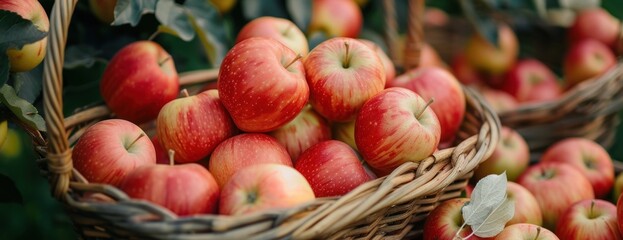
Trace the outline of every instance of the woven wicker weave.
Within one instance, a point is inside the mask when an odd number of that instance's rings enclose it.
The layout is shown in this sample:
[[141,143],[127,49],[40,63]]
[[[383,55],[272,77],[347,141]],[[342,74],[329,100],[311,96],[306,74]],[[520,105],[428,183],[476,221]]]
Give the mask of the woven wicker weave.
[[[49,178],[55,197],[63,202],[79,233],[84,237],[138,239],[260,239],[289,238],[302,239],[319,238],[380,239],[398,239],[419,234],[427,214],[442,200],[458,197],[478,164],[491,154],[499,138],[500,123],[496,115],[473,90],[465,88],[467,107],[465,119],[457,135],[457,141],[453,147],[439,151],[419,163],[405,163],[389,175],[366,183],[344,196],[337,198],[322,198],[301,206],[282,210],[268,211],[238,217],[211,215],[201,215],[181,218],[164,208],[145,201],[131,199],[117,188],[107,185],[89,183],[72,167],[71,146],[87,128],[98,121],[111,117],[110,111],[104,106],[90,108],[66,118],[62,115],[62,64],[68,26],[77,0],[57,0],[52,11],[48,50],[44,70],[44,103],[47,131],[44,136],[32,134],[38,152],[45,158],[40,159],[42,173]],[[186,85],[215,79],[216,74],[213,70],[181,74],[181,84]],[[90,198],[83,198],[87,193],[92,194]],[[411,1],[420,4],[424,1]]]

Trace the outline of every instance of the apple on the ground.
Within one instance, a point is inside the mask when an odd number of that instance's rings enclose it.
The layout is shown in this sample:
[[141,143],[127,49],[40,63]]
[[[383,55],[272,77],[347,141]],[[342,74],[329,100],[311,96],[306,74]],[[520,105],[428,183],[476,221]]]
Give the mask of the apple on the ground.
[[309,96],[309,88],[306,82],[305,72],[300,55],[278,41],[270,38],[252,37],[237,43],[226,55],[221,64],[218,79],[218,92],[223,103],[238,128],[246,132],[269,132],[282,126],[296,117],[307,103]]
[[614,182],[614,167],[610,155],[602,146],[591,140],[583,138],[568,138],[555,143],[546,150],[541,157],[540,162],[558,162],[570,164],[582,173],[590,182],[597,198],[604,198],[612,189]]
[[315,144],[300,155],[296,161],[294,167],[298,171],[306,178],[313,190],[316,197],[325,197],[342,196],[371,179],[358,157],[351,147],[341,141],[333,140],[329,140]]
[[100,84],[100,92],[106,104],[117,117],[139,124],[155,119],[163,106],[177,97],[179,93],[179,83],[177,71],[172,58],[159,44],[149,41],[140,41],[129,44],[117,52],[110,61],[103,73]]
[[148,165],[155,165],[156,161],[156,155],[153,144],[142,129],[136,125],[128,121],[120,119],[111,119],[101,121],[87,128],[74,147],[72,153],[73,167],[81,173],[90,182],[110,184],[116,186],[131,172],[138,167]]
[[174,158],[176,162],[183,163],[196,162],[210,155],[217,145],[226,139],[234,135],[237,131],[230,117],[219,98],[219,94],[217,90],[208,90],[192,96],[188,96],[186,91],[183,92],[186,96],[174,100],[168,103],[163,107],[158,116],[156,128],[159,142],[165,151],[173,150],[175,154]]
[[313,191],[306,179],[297,171],[291,167],[279,164],[267,164],[258,164],[245,167],[236,172],[222,189],[219,205],[219,213],[225,215],[241,215],[271,209],[288,208],[314,200],[315,196]]

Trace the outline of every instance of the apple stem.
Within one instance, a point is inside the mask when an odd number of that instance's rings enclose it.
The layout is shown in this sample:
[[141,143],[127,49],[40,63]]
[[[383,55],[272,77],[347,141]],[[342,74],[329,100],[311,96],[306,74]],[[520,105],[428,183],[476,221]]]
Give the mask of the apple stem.
[[185,97],[189,97],[190,96],[188,90],[184,88],[181,92],[182,96]]
[[172,166],[174,165],[174,159],[175,151],[173,149],[169,149],[168,151],[169,161],[169,165]]
[[160,66],[161,66],[168,61],[171,60],[171,56],[167,56],[167,57],[163,59],[158,63],[159,65]]
[[284,31],[283,31],[282,35],[287,35],[292,27],[294,25],[292,24],[288,24],[288,25]]
[[434,98],[430,98],[432,99],[429,99],[427,103],[423,109],[417,114],[416,118],[419,119],[420,119],[420,118],[427,108],[434,102]]
[[541,232],[541,227],[537,227],[537,231],[536,235],[534,239],[536,240],[539,239],[539,236]]
[[302,57],[302,55],[301,54],[297,54],[295,58],[285,66],[286,70],[288,68],[297,61],[301,59]]
[[142,133],[127,146],[126,149],[130,149],[139,139],[145,136],[145,135],[146,134]]
[[346,50],[345,54],[345,58],[342,66],[344,67],[342,68],[349,68],[350,66],[350,59],[351,61],[350,54],[350,45],[348,41],[345,41],[344,43]]
[[153,41],[153,39],[159,35],[161,33],[160,28],[157,30],[153,33],[152,33],[148,39],[148,41]]
[[590,211],[589,209],[589,214],[588,218],[590,219],[594,219],[595,218],[594,213],[595,202],[593,199],[591,202]]

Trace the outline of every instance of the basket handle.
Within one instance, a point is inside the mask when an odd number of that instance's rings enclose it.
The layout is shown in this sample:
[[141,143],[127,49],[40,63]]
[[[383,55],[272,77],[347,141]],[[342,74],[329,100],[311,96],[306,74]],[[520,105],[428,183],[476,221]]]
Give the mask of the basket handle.
[[[421,49],[424,42],[423,15],[425,7],[425,0],[408,0],[408,17],[407,38],[405,42],[404,57],[402,64],[405,71],[411,69],[417,68],[420,63]],[[383,3],[385,19],[385,36],[389,51],[390,56],[394,62],[397,62],[397,54],[393,43],[397,43],[397,30],[396,15],[394,3],[395,0],[384,0]]]
[[77,0],[57,0],[54,4],[50,19],[50,28],[48,38],[48,44],[44,63],[43,86],[43,99],[47,133],[47,161],[51,179],[53,193],[55,197],[60,198],[68,191],[73,168],[71,158],[71,150],[68,141],[68,136],[64,124],[62,92],[63,82],[62,75],[65,47],[69,25]]

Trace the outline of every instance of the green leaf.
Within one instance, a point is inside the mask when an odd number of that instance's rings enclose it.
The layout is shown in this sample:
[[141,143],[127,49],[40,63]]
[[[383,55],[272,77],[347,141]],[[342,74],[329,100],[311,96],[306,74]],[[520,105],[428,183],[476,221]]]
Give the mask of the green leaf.
[[85,45],[72,45],[68,46],[65,52],[65,57],[64,61],[63,68],[67,69],[71,69],[83,66],[88,68],[92,66],[97,61],[103,59],[98,59],[97,55],[101,52],[91,46]]
[[470,225],[474,234],[480,237],[491,237],[496,235],[501,232],[507,222],[513,217],[514,211],[514,204],[507,200],[506,190],[507,181],[506,172],[499,175],[489,175],[479,181],[472,192],[471,199],[462,209],[462,213],[464,221],[464,225]]
[[27,125],[40,131],[45,131],[45,123],[43,118],[39,114],[37,109],[32,104],[18,96],[15,91],[10,85],[4,84],[0,90],[0,101],[5,105],[22,121]]
[[492,8],[482,1],[485,0],[478,0],[474,1],[470,0],[459,0],[465,16],[475,29],[477,33],[484,38],[489,42],[495,46],[498,46],[498,25],[491,16],[493,11]]
[[284,18],[288,18],[288,13],[283,0],[242,0],[241,3],[242,5],[243,15],[246,19],[251,20],[263,16],[270,16]]
[[289,13],[292,19],[297,26],[301,29],[305,31],[307,29],[311,19],[312,0],[286,0],[286,6]]
[[222,60],[229,49],[230,40],[227,34],[225,24],[218,11],[214,6],[207,1],[203,0],[187,0],[184,4],[194,28],[197,33],[206,52],[206,55],[214,67],[219,66]]
[[[176,35],[185,41],[189,41],[193,39],[195,35],[195,32],[187,14],[185,8],[171,0],[160,0],[157,4],[155,13],[156,17],[160,23],[168,28],[167,30],[171,30],[176,33]],[[203,2],[208,2],[204,0]]]
[[43,65],[41,64],[29,72],[22,72],[14,73],[10,76],[12,84],[18,96],[19,97],[29,102],[30,103],[34,103],[36,99],[40,96],[42,88],[43,70]]
[[129,24],[132,26],[136,26],[139,22],[143,14],[154,13],[156,8],[157,0],[118,0],[114,10],[115,19],[111,25],[118,25]]
[[0,194],[0,203],[15,203],[22,204],[23,200],[20,192],[17,188],[14,181],[12,179],[5,175],[0,173],[0,189],[2,189],[2,194]]
[[23,45],[35,42],[46,37],[48,33],[40,31],[30,20],[24,19],[16,13],[4,10],[0,10],[0,33],[2,33],[0,40],[0,85],[4,85],[8,81],[9,75],[9,69],[10,69],[8,57],[5,53],[9,48],[21,49]]

